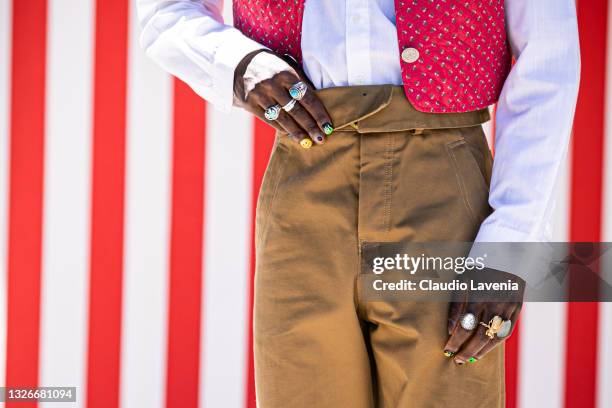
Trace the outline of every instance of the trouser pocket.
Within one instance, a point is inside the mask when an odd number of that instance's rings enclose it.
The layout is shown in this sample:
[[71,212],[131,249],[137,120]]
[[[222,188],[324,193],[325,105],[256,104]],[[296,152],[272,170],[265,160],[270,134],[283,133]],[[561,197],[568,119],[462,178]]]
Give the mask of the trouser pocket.
[[287,147],[281,143],[278,136],[275,144],[266,169],[259,192],[256,210],[256,221],[255,230],[256,244],[264,238],[269,222],[270,212],[273,206],[285,165],[290,153]]

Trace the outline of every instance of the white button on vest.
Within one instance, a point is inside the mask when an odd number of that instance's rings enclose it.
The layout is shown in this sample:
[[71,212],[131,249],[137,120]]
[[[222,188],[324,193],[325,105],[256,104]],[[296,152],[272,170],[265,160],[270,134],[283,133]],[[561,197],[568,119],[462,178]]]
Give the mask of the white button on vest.
[[401,56],[402,60],[407,63],[412,63],[416,62],[419,58],[419,51],[415,48],[407,48],[402,51]]

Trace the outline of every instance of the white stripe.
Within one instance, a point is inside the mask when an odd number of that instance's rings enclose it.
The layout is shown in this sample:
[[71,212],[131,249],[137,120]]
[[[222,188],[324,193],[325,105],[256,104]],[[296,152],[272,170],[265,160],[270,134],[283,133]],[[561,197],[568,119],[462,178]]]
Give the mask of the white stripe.
[[[86,345],[89,232],[91,136],[93,15],[94,3],[90,0],[76,2],[69,0],[53,0],[48,3],[47,70],[44,209],[41,314],[40,368],[39,377],[41,386],[77,386],[77,406],[83,406]],[[44,403],[40,406],[53,406]]]
[[[567,305],[563,303],[525,303],[522,311],[519,356],[519,407],[529,408],[533,407],[552,408],[563,408],[564,391],[566,320]],[[552,218],[552,241],[567,242],[569,231],[570,179],[570,157],[563,163],[557,183],[557,194],[555,212]]]
[[[8,206],[9,154],[9,105],[10,91],[11,31],[12,26],[11,15],[11,0],[0,0],[0,300],[0,347],[0,386],[4,386],[5,382],[6,352],[6,323],[7,265]],[[5,405],[0,402],[0,406]]]
[[533,407],[544,408],[563,408],[565,363],[566,303],[524,303],[521,321],[521,328],[519,352],[519,407],[529,408]]
[[[247,361],[249,293],[248,295],[250,255],[252,156],[253,119],[250,114],[235,109],[227,116],[209,107],[207,111],[206,204],[205,231],[205,270],[202,322],[200,373],[200,407],[213,407],[242,408],[246,397],[245,393]],[[223,15],[226,24],[232,24],[232,7],[229,1],[224,3]]]
[[560,169],[556,187],[556,203],[552,220],[552,241],[561,242],[566,242],[569,238],[569,233],[570,223],[569,225],[571,198],[571,175],[572,148],[570,145],[567,156]]
[[[607,408],[612,407],[612,317],[612,302],[600,303],[599,329],[600,333],[598,347],[598,371],[597,384],[598,388],[597,403],[597,407],[602,408]],[[607,265],[609,271],[612,265]]]
[[203,307],[201,369],[201,406],[236,408],[244,406],[247,353],[248,285],[250,252],[252,152],[252,118],[250,114],[235,110],[228,116],[209,108],[208,112],[207,143],[205,247],[205,270]]
[[164,403],[166,378],[167,288],[169,229],[172,104],[172,80],[145,56],[138,43],[139,28],[135,8],[136,2],[130,1],[129,69],[128,74],[128,105],[126,187],[125,254],[124,273],[121,384],[121,407],[162,407]]

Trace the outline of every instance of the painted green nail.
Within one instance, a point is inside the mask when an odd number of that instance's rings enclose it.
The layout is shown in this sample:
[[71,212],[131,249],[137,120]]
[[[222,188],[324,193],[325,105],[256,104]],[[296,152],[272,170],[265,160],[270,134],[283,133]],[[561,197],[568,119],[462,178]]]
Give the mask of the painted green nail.
[[444,352],[444,356],[449,358],[455,355],[455,353],[451,351],[445,350]]
[[478,360],[474,357],[472,357],[468,359],[468,362],[470,363],[474,363]]
[[326,135],[330,135],[334,130],[334,129],[330,123],[324,123],[322,127]]

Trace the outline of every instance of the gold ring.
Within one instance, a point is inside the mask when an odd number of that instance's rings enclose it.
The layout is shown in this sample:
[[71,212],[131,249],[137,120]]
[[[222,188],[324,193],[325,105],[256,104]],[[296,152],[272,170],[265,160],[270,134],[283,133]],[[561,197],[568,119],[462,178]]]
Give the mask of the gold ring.
[[299,142],[301,146],[305,149],[308,149],[312,147],[312,140],[309,138],[304,138]]
[[494,339],[496,334],[499,332],[502,326],[503,320],[500,316],[494,316],[489,322],[489,324],[485,324],[484,322],[480,322],[481,325],[487,328],[487,330],[485,333],[490,339]]

